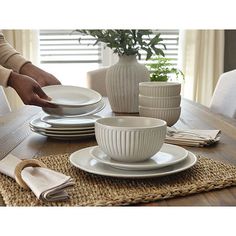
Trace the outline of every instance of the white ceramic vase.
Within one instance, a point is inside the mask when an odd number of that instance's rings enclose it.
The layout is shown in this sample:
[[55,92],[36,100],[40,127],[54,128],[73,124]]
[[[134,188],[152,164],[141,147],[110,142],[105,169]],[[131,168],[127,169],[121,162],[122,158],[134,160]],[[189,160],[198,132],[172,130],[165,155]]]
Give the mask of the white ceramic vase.
[[135,55],[128,56],[124,55],[119,57],[119,62],[109,68],[108,69],[106,75],[106,89],[108,98],[113,112],[122,113],[138,113],[139,111],[138,104],[139,106],[138,94],[139,96],[139,83],[142,82],[149,81],[149,72],[147,68],[143,65],[138,62]]

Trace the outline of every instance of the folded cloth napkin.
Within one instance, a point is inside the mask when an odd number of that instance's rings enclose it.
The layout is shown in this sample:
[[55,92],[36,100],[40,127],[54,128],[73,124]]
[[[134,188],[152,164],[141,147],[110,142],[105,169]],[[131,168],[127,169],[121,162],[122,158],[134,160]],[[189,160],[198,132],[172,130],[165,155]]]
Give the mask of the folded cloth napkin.
[[[22,178],[38,199],[41,199],[47,201],[64,201],[70,198],[69,196],[64,190],[74,185],[74,182],[72,178],[61,173],[52,170],[47,168],[37,167],[27,167],[22,170],[21,174]],[[22,161],[10,153],[4,159],[0,160],[0,172],[14,179],[16,178],[14,173],[16,165]]]
[[181,130],[176,129],[172,127],[168,127],[167,130],[167,134],[165,140],[166,144],[167,143],[179,145],[189,146],[202,147],[211,145],[214,143],[219,141],[220,139],[219,135],[220,131],[221,130],[197,130],[193,129]]

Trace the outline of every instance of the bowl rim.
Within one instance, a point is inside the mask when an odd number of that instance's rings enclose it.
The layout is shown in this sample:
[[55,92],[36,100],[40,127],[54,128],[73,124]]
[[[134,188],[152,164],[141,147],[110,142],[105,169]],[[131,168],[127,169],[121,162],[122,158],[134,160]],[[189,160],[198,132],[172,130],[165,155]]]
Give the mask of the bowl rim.
[[181,110],[181,106],[176,107],[164,108],[158,108],[152,107],[140,106],[138,107],[142,109],[153,110],[165,110],[163,111],[170,110],[178,110],[176,111]]
[[167,86],[165,87],[179,86],[177,87],[181,86],[181,83],[177,82],[158,82],[152,81],[154,82],[150,81],[145,81],[147,82],[140,82],[139,85],[141,87],[153,87],[153,85],[156,86],[154,85],[158,86],[154,88],[160,87]]
[[[103,126],[109,128],[115,129],[130,130],[140,130],[158,128],[167,126],[167,122],[164,120],[151,117],[137,116],[117,116],[115,117],[104,117],[99,119],[95,121],[95,130],[97,125]],[[117,126],[101,123],[101,121],[110,120],[114,120],[117,119],[124,119],[128,120],[135,119],[147,119],[160,122],[159,124],[153,125],[146,127],[148,126]]]
[[153,100],[161,99],[165,100],[172,99],[181,99],[181,95],[170,96],[164,97],[151,96],[147,96],[145,95],[139,94],[139,98],[150,99],[155,99]]

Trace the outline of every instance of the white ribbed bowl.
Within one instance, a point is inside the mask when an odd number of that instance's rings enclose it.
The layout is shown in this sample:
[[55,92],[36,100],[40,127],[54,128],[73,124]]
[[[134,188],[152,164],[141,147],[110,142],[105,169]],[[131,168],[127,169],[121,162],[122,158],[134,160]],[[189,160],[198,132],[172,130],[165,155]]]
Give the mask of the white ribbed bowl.
[[146,96],[157,97],[166,97],[177,96],[180,94],[181,88],[181,84],[176,82],[152,82],[148,81],[150,82],[143,82],[139,83],[139,94]]
[[178,120],[180,116],[181,111],[181,107],[171,108],[154,108],[139,106],[139,112],[140,116],[145,117],[151,117],[160,119],[165,120],[168,126],[171,126],[175,124]]
[[166,122],[162,120],[146,117],[139,117],[119,116],[117,117],[110,117],[98,119],[95,123],[95,134],[97,142],[100,148],[109,156],[113,159],[118,161],[127,162],[136,162],[143,161],[148,159],[158,152],[163,145],[166,134]]
[[139,97],[139,105],[141,106],[157,108],[170,108],[179,107],[180,105],[181,100],[181,96],[180,95],[176,96],[168,97],[155,97],[145,96],[140,94]]

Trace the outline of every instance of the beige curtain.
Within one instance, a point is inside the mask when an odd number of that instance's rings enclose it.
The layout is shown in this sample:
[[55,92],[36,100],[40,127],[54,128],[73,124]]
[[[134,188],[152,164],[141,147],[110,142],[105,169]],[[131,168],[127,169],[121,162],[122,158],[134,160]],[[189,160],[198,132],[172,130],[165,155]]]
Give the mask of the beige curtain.
[[[3,33],[6,39],[17,51],[23,55],[26,59],[32,61],[36,66],[38,63],[38,32],[35,30],[2,30]],[[5,92],[12,110],[15,110],[24,105],[20,98],[17,94],[14,89],[10,88],[4,88]]]
[[209,106],[210,101],[215,87],[219,77],[223,73],[224,57],[224,30],[186,30],[180,32],[180,61],[179,66],[185,74],[185,81],[183,87],[183,96],[187,98],[195,101],[207,106]]

